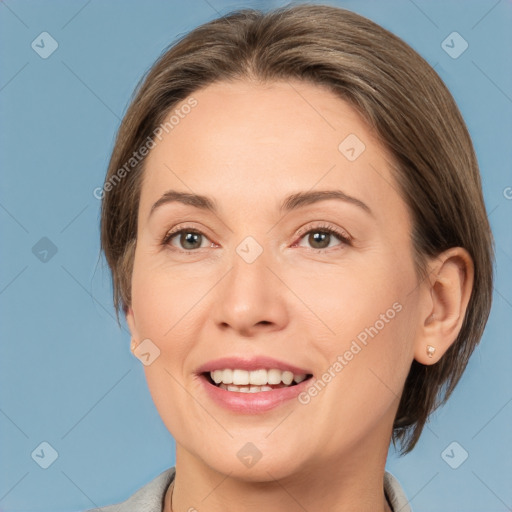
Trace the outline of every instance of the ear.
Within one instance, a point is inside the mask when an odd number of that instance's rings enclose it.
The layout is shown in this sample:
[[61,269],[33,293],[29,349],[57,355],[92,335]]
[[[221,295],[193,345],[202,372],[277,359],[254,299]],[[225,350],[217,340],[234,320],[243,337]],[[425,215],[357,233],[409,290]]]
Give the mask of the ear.
[[427,280],[429,286],[425,291],[425,306],[423,310],[414,352],[414,359],[425,366],[437,363],[448,349],[455,341],[460,331],[465,315],[473,287],[474,277],[474,265],[469,252],[459,246],[445,251],[433,260],[433,267]]
[[126,308],[126,314],[125,312],[126,321],[130,331],[132,339],[130,348],[133,353],[134,348],[135,349],[139,342],[139,336],[135,321],[133,310],[131,306]]

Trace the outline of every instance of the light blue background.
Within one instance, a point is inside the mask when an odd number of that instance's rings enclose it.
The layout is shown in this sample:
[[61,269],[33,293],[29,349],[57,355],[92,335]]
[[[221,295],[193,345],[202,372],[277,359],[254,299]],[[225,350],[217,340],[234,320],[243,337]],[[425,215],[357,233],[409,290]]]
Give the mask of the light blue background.
[[[181,1],[9,1],[0,3],[0,45],[1,170],[0,223],[2,233],[0,279],[1,343],[0,370],[0,511],[75,511],[122,500],[175,462],[175,445],[152,404],[140,362],[130,354],[128,330],[120,330],[114,319],[108,270],[99,255],[99,204],[92,191],[102,184],[115,134],[136,82],[167,45],[192,28],[234,8],[282,6],[285,2],[201,0]],[[506,0],[456,1],[329,1],[367,16],[404,39],[430,62],[448,85],[460,107],[473,138],[481,168],[485,199],[496,241],[497,275],[493,308],[484,337],[449,403],[432,417],[415,451],[400,459],[391,451],[387,467],[401,482],[416,512],[503,511],[512,506],[512,407],[510,321],[512,310],[512,242],[511,237],[512,201],[506,198],[506,188],[512,186],[512,75],[511,48],[512,4]],[[441,42],[453,31],[459,32],[470,46],[458,59],[452,59],[441,47]],[[58,459],[45,471],[35,463],[30,454],[44,440],[58,452]],[[48,59],[41,59],[30,44],[43,31],[49,32],[60,46]],[[458,469],[449,468],[440,454],[454,440],[470,454]],[[36,258],[31,249],[42,237],[48,237],[59,250],[46,264]]]

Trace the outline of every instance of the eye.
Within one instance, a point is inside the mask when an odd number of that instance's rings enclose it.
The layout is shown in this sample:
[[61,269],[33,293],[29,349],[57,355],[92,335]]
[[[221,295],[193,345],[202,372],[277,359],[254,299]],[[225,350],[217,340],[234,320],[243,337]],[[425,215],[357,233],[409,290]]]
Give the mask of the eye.
[[[198,249],[206,247],[212,247],[213,243],[202,246],[200,242],[208,240],[206,236],[203,233],[196,229],[188,227],[183,227],[180,229],[175,229],[168,233],[162,241],[162,245],[169,246],[177,250],[182,250],[182,252],[191,252]],[[179,247],[176,247],[171,241],[179,236],[178,241]]]
[[346,233],[330,225],[319,225],[321,226],[309,227],[300,231],[299,234],[301,241],[308,234],[307,241],[311,245],[313,250],[320,252],[322,252],[331,247],[330,243],[335,237],[343,243],[338,245],[351,245],[351,237]]
[[[162,246],[170,246],[173,250],[177,250],[183,252],[192,252],[202,248],[215,246],[214,242],[206,243],[209,239],[200,231],[194,228],[179,226],[166,234],[162,242]],[[330,243],[333,241],[333,236],[343,243],[338,245],[351,245],[351,237],[347,233],[328,224],[324,224],[316,227],[308,227],[299,231],[300,241],[308,234],[307,241],[312,245],[311,249],[318,252],[325,252],[328,248],[332,247]],[[178,248],[173,242],[174,238],[178,240]],[[205,245],[201,244],[205,241]]]

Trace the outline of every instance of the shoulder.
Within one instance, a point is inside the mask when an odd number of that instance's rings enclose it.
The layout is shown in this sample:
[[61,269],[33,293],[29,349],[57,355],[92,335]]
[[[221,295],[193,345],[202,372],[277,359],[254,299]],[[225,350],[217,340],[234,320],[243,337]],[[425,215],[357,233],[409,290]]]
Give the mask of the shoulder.
[[389,501],[394,512],[412,512],[412,509],[408,500],[398,480],[389,472],[385,471],[384,476],[384,487],[385,493]]
[[174,478],[175,472],[175,466],[163,472],[151,481],[146,484],[125,501],[120,503],[95,509],[91,509],[85,512],[132,512],[136,510],[138,512],[162,512],[165,494],[168,487]]

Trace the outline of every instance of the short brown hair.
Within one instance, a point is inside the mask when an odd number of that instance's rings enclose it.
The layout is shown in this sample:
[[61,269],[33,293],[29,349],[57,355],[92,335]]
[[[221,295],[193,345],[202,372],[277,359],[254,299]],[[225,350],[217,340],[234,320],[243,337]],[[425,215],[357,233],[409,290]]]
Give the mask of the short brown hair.
[[426,277],[426,260],[451,247],[463,247],[470,253],[474,264],[474,284],[464,321],[457,339],[437,364],[428,366],[412,361],[393,427],[393,442],[399,441],[405,454],[414,447],[430,413],[447,400],[459,380],[476,345],[480,340],[489,315],[492,300],[494,245],[482,194],[478,165],[468,130],[453,98],[441,79],[426,61],[402,40],[373,22],[355,13],[333,6],[302,4],[282,7],[266,13],[251,9],[239,10],[200,26],[173,44],[157,61],[139,84],[119,129],[108,170],[102,204],[101,245],[112,273],[114,300],[117,315],[121,306],[125,313],[131,302],[130,286],[137,232],[137,219],[144,158],[126,167],[136,150],[149,141],[172,108],[198,90],[218,81],[251,80],[262,82],[296,79],[327,87],[357,110],[375,131],[393,158],[393,173],[413,219],[412,239],[415,253],[415,267],[420,278]]

